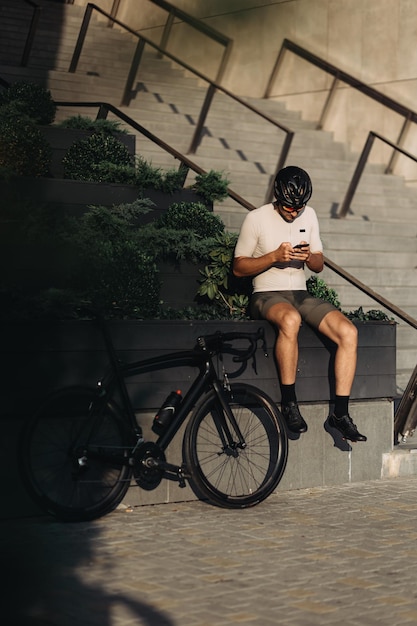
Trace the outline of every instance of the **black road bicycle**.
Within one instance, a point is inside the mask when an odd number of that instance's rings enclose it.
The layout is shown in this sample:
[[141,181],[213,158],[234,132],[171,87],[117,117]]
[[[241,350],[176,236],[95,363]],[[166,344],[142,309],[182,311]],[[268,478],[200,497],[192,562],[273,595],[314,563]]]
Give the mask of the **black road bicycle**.
[[[187,480],[197,497],[214,505],[230,508],[243,508],[258,504],[272,493],[282,478],[287,461],[288,441],[282,415],[270,397],[261,390],[248,384],[230,383],[229,379],[240,375],[250,358],[254,359],[260,339],[266,351],[262,327],[256,333],[222,332],[199,337],[194,348],[129,363],[120,363],[105,321],[97,317],[109,357],[110,369],[94,388],[75,386],[62,389],[49,396],[24,426],[19,446],[20,465],[24,484],[35,502],[45,511],[64,521],[79,521],[95,519],[114,510],[124,497],[131,483],[147,490],[155,489],[164,478],[178,481],[180,486],[185,486]],[[126,379],[145,373],[186,365],[197,369],[197,373],[168,426],[154,441],[145,441],[126,387]],[[177,466],[167,462],[165,452],[189,415],[182,442],[182,465]],[[234,372],[226,373],[222,356],[226,353],[232,355],[231,360],[240,364]]]

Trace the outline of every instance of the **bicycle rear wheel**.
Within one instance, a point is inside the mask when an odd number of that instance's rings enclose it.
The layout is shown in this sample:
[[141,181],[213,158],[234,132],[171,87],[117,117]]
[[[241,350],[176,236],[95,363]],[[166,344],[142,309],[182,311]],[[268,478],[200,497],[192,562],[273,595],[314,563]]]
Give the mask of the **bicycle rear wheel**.
[[79,387],[72,387],[58,391],[48,398],[23,428],[19,448],[19,463],[24,484],[35,502],[45,511],[64,521],[79,521],[95,519],[106,514],[115,508],[123,498],[128,488],[132,471],[130,467],[119,462],[121,458],[128,455],[129,439],[119,415],[110,403],[99,402],[100,407],[96,412],[92,407],[99,397],[94,389]]
[[[262,501],[272,493],[281,479],[286,466],[288,451],[288,441],[282,417],[272,400],[263,391],[249,385],[235,383],[231,388],[229,403],[246,445],[240,447],[237,435],[221,409],[216,393],[212,390],[196,408],[187,426],[184,438],[184,458],[191,476],[191,485],[198,496],[216,505],[229,508],[242,508],[252,506]],[[232,446],[227,442],[223,426],[225,418],[233,438]]]

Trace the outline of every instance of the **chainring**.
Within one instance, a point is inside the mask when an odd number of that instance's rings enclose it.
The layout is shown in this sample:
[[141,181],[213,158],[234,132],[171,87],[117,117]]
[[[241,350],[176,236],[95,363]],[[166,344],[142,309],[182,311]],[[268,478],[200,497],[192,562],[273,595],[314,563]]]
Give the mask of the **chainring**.
[[164,470],[157,467],[148,467],[146,464],[147,459],[154,459],[165,463],[166,459],[164,452],[153,442],[142,442],[136,449],[134,453],[133,474],[136,482],[138,486],[145,490],[154,490],[160,483],[164,474]]

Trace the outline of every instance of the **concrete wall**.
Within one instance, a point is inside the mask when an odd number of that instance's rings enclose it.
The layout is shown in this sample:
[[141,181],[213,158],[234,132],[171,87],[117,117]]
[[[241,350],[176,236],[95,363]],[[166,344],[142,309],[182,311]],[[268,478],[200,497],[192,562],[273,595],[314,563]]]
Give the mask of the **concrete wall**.
[[[262,96],[283,39],[288,38],[412,109],[417,95],[417,2],[413,0],[212,0],[205,2],[194,0],[171,0],[171,4],[202,20],[234,40],[230,65],[222,84],[239,95]],[[340,86],[325,127],[334,132],[336,140],[349,142],[355,151],[361,151],[369,130],[374,130],[396,143],[402,124],[402,118],[378,105],[351,89]],[[306,119],[318,119],[331,81],[329,77],[288,53],[273,91],[273,97],[285,101],[290,108],[300,110]],[[192,28],[178,23],[174,27],[169,49],[211,78],[215,77],[222,51],[221,47],[197,36]],[[166,13],[147,0],[121,0],[118,17],[159,44]],[[406,175],[407,179],[417,180],[417,165],[402,156],[397,163],[395,171]],[[387,162],[391,151],[378,141],[372,152],[372,160]],[[410,131],[403,148],[417,155],[417,131]],[[109,11],[114,0],[99,0],[98,5]],[[76,0],[76,4],[86,4],[87,0]]]
[[[328,415],[328,403],[301,404],[301,410],[309,425],[308,432],[300,436],[290,435],[288,460],[285,472],[276,491],[285,491],[358,482],[415,473],[414,455],[408,454],[408,468],[405,459],[398,459],[392,451],[393,411],[393,400],[383,398],[367,401],[355,401],[351,403],[351,413],[360,431],[369,436],[366,443],[350,444],[342,440],[336,431],[327,428],[325,423]],[[42,512],[31,500],[20,480],[15,453],[21,422],[14,420],[3,420],[2,427],[7,434],[1,447],[0,467],[2,474],[10,478],[5,483],[0,510],[0,518],[28,517]],[[133,480],[122,505],[133,506],[195,500],[195,496],[189,484],[181,489],[176,481],[164,480],[155,490],[147,491],[138,488]],[[181,465],[183,428],[167,451],[167,462]],[[154,413],[142,413],[137,416],[147,438],[155,438],[150,429]]]

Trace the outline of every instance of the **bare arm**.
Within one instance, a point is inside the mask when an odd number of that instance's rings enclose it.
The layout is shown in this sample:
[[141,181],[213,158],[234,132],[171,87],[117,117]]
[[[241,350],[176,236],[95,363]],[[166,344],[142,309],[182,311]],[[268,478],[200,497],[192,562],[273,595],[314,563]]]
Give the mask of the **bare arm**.
[[313,253],[310,253],[309,257],[305,261],[308,268],[312,271],[316,273],[320,273],[323,269],[324,265],[324,258],[322,252],[317,252]]
[[293,260],[304,261],[309,269],[317,273],[321,272],[323,268],[323,254],[320,252],[311,253],[307,247],[296,252],[289,242],[283,242],[276,250],[256,258],[252,257],[235,257],[233,265],[233,273],[239,277],[244,277],[256,275],[270,268],[276,263],[284,263]]

